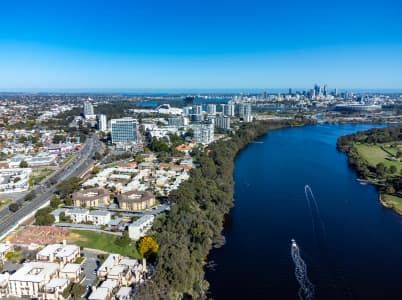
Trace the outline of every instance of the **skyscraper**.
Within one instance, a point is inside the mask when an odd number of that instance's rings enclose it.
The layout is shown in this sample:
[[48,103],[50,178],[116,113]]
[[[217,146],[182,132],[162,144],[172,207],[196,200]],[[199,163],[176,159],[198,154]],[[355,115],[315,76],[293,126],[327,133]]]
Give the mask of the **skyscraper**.
[[100,115],[97,115],[97,124],[98,130],[103,132],[107,131],[107,119],[106,115],[102,114],[98,114]]
[[215,122],[214,124],[216,128],[220,128],[228,130],[229,128],[230,130],[230,118],[231,117],[227,116],[220,115],[215,118]]
[[231,117],[235,116],[235,105],[231,103],[227,104],[222,104],[222,111],[225,116],[229,116]]
[[214,104],[208,104],[207,109],[207,113],[212,115],[216,114],[216,105]]
[[246,103],[247,104],[240,104],[239,107],[239,118],[243,119],[243,121],[247,122],[251,122],[252,120],[252,114],[251,105]]
[[214,126],[213,124],[209,122],[204,122],[206,123],[194,124],[192,127],[194,136],[193,137],[194,141],[198,143],[208,144],[209,143],[213,141],[214,137]]
[[112,143],[137,143],[137,120],[129,117],[125,117],[127,118],[116,119],[112,119],[111,122],[111,131]]
[[91,102],[89,101],[84,101],[83,113],[85,118],[89,118],[94,117],[94,108]]

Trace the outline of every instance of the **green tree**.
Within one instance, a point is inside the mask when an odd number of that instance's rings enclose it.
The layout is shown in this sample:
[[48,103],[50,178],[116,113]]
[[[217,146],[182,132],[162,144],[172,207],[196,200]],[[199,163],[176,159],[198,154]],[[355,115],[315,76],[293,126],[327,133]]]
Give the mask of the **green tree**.
[[59,192],[62,198],[63,198],[69,195],[80,188],[80,182],[81,182],[80,178],[76,177],[72,177],[70,178],[65,180],[57,185],[57,189]]
[[138,153],[135,157],[135,162],[137,163],[141,163],[145,161],[143,157],[144,156],[142,156],[139,154]]
[[393,186],[391,185],[389,186],[387,186],[385,191],[386,191],[387,194],[394,194],[395,192],[395,190]]
[[9,205],[9,209],[11,212],[15,212],[19,210],[20,206],[16,203],[13,203]]
[[94,168],[93,166],[92,173],[93,174],[95,175],[99,173],[101,169],[99,168],[101,167],[96,166]]
[[385,167],[384,163],[381,162],[376,165],[376,172],[377,176],[382,177],[385,175],[386,169],[386,165]]
[[389,170],[391,174],[393,174],[397,172],[397,167],[395,165],[391,165]]
[[28,163],[26,161],[22,160],[19,165],[20,168],[27,168],[28,167]]
[[99,161],[103,158],[101,154],[99,152],[95,152],[94,157],[95,160]]
[[60,206],[61,202],[59,198],[60,197],[58,197],[55,195],[53,195],[50,201],[50,207],[54,209],[58,208]]
[[35,225],[45,226],[50,225],[52,225],[55,221],[55,220],[54,216],[50,214],[45,214],[47,215],[42,215],[36,216]]

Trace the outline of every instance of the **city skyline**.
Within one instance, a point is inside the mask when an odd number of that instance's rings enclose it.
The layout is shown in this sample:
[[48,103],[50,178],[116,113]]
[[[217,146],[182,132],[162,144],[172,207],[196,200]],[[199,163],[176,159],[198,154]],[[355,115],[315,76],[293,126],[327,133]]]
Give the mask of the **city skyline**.
[[160,90],[228,90],[308,88],[315,83],[327,83],[330,88],[349,89],[402,89],[402,22],[398,14],[401,3],[390,0],[384,2],[372,1],[338,1],[335,6],[315,1],[276,3],[255,0],[250,2],[209,1],[197,2],[176,1],[168,4],[161,1],[142,3],[133,3],[122,1],[117,5],[112,5],[106,1],[73,1],[54,3],[50,1],[5,3],[0,14],[0,64],[2,71],[0,75],[0,91],[78,91],[139,90],[143,91]]

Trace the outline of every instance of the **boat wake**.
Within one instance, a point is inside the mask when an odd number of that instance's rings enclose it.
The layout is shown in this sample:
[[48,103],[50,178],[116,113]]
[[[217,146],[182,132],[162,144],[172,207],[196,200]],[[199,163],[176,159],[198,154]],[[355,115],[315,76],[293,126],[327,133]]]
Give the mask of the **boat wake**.
[[315,298],[314,285],[310,281],[307,274],[307,268],[306,264],[302,258],[300,254],[300,250],[295,240],[292,238],[291,253],[292,259],[295,265],[295,277],[298,282],[300,287],[298,293],[300,300],[314,300]]
[[311,215],[314,233],[315,233],[317,241],[322,246],[326,244],[326,232],[324,222],[321,216],[320,210],[319,209],[318,204],[311,189],[309,185],[306,185],[304,189],[305,189],[305,196],[308,203],[309,208]]

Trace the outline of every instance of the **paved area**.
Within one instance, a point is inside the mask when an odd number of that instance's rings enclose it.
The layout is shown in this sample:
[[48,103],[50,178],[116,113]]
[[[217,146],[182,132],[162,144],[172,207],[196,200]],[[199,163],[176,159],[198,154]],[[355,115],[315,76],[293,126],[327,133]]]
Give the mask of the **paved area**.
[[[51,197],[56,190],[55,186],[51,186],[47,183],[41,186],[37,192],[37,196],[31,201],[22,203],[25,204],[16,212],[7,216],[3,216],[0,220],[0,236],[4,236],[8,232],[22,219],[50,200]],[[50,182],[52,180],[56,182],[54,183],[60,182],[72,176],[79,176],[88,170],[92,165],[91,159],[95,151],[97,151],[101,146],[99,141],[95,138],[89,137],[86,144],[75,159],[72,160],[68,166],[64,167],[53,175],[51,179],[47,180]]]
[[85,275],[85,279],[83,283],[84,286],[92,286],[95,281],[97,276],[93,273],[99,268],[98,263],[97,253],[98,255],[99,253],[92,251],[84,250],[81,252],[85,255],[84,256],[86,259],[83,265],[83,271]]

